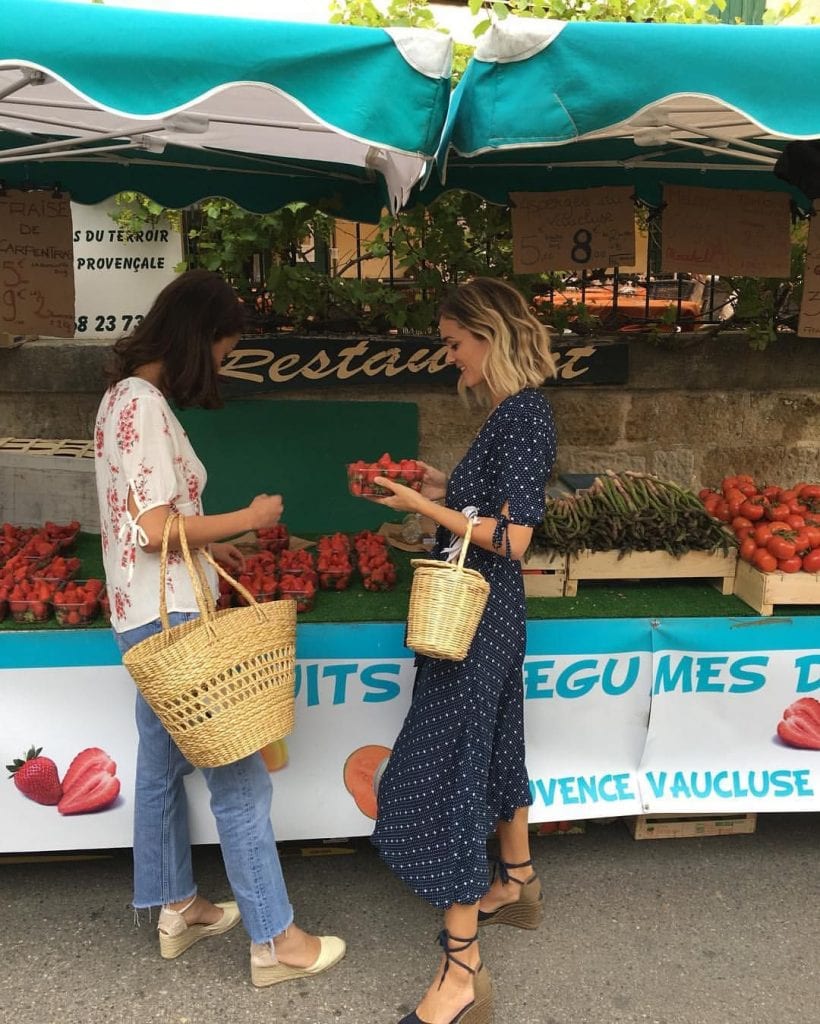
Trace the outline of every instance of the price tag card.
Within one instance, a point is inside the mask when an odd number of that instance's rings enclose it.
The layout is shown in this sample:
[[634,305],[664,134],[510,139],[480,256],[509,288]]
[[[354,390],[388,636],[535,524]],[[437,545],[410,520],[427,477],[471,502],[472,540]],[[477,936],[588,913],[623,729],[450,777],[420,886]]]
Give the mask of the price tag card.
[[635,218],[631,187],[617,187],[542,193],[511,193],[514,269],[516,273],[535,273],[564,270],[571,267],[608,268],[635,263]]
[[29,334],[68,338],[74,336],[74,299],[72,225],[69,198],[53,198],[50,191],[9,191],[0,197],[0,331],[13,335]]
[[667,186],[663,189],[665,206],[662,216],[662,271],[762,277],[788,277],[790,272],[790,197],[784,193]]
[[820,218],[816,215],[810,219],[804,274],[803,289],[798,322],[798,335],[807,338],[820,338]]

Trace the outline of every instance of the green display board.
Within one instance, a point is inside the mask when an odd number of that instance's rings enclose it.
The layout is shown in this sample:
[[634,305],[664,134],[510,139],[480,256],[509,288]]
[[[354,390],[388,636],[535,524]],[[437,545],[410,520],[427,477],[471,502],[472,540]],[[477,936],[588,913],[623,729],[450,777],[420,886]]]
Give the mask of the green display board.
[[284,521],[293,533],[323,533],[377,528],[383,521],[403,518],[365,499],[350,496],[347,485],[346,464],[360,458],[373,462],[386,450],[399,459],[418,456],[418,409],[415,403],[397,402],[330,401],[323,399],[312,401],[286,400],[230,400],[222,410],[184,410],[177,413],[207,471],[208,481],[204,496],[205,512],[213,514],[246,506],[259,493],[282,493],[285,505]]

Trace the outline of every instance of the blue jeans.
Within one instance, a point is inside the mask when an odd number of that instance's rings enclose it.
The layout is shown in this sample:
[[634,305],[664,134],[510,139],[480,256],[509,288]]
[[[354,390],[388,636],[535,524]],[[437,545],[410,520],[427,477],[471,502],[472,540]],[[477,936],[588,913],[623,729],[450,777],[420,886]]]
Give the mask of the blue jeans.
[[[269,774],[259,752],[233,763],[222,767],[201,769],[210,793],[210,806],[215,819],[227,875],[252,943],[265,943],[286,929],[294,919],[283,877],[270,818],[272,787]],[[136,697],[136,721],[139,738],[136,777],[134,827],[134,908],[144,908],[189,900],[196,892],[192,866],[184,776],[194,771],[138,690]],[[159,619],[138,628],[113,634],[121,652],[162,629]],[[197,617],[195,613],[170,613],[169,618],[172,625]]]

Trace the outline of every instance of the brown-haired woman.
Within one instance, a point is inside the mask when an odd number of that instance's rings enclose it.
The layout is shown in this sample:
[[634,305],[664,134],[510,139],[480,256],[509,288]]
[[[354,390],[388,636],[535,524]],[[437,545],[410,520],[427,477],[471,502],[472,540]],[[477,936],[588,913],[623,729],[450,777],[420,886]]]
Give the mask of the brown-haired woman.
[[[207,475],[170,405],[219,408],[219,366],[239,340],[243,325],[243,308],[229,285],[215,273],[189,270],[164,288],[135,332],[115,344],[112,382],[100,405],[95,426],[95,461],[103,553],[113,630],[121,653],[159,630],[159,549],[168,514],[182,515],[191,548],[210,546],[211,554],[232,568],[241,568],[242,554],[223,538],[278,523],[284,509],[280,495],[259,494],[245,509],[205,516],[201,499]],[[319,973],[342,959],[346,947],[339,938],[312,936],[293,924],[293,912],[282,875],[270,818],[271,783],[260,753],[219,768],[203,769],[229,880],[237,902],[215,904],[198,894],[193,876],[184,776],[194,771],[137,690],[136,717],[138,736],[134,824],[134,908],[161,907],[158,924],[160,955],[173,959],[200,939],[225,933],[242,919],[251,939],[251,974],[254,985],[263,986]],[[173,526],[167,575],[164,582],[171,625],[197,617],[197,605],[188,573],[180,556],[177,526]],[[216,575],[209,566],[203,566],[216,597]]]
[[[528,834],[529,781],[525,765],[522,668],[525,649],[526,608],[519,562],[545,512],[545,487],[555,458],[556,440],[551,409],[539,386],[555,371],[547,333],[516,290],[501,280],[478,278],[458,288],[441,306],[439,327],[449,363],[460,369],[459,392],[472,392],[491,411],[451,478],[426,465],[421,494],[383,477],[376,481],[394,494],[380,501],[391,508],[426,515],[439,524],[435,554],[455,556],[470,517],[474,523],[466,565],[481,572],[490,583],[490,599],[468,656],[462,663],[420,657],[411,706],[378,789],[378,817],[373,840],[386,864],[421,897],[444,911],[444,928],[439,937],[444,953],[438,972],[415,1012],[403,1018],[402,1024],[487,1024],[492,1014],[492,989],[478,952],[478,925],[498,923],[535,928],[542,918],[540,882],[532,869]],[[494,880],[489,883],[486,837],[497,828],[500,850]]]

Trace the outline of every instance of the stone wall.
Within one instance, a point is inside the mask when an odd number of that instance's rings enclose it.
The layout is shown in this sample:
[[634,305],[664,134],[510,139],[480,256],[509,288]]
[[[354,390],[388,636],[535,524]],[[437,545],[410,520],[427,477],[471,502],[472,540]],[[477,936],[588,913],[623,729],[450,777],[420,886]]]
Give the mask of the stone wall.
[[[693,487],[716,482],[727,472],[749,472],[768,481],[788,483],[807,478],[820,479],[820,342],[784,336],[762,353],[752,350],[743,336],[728,335],[706,340],[701,336],[676,335],[657,343],[634,338],[630,345],[630,384],[619,387],[561,386],[549,389],[559,430],[559,470],[581,472],[628,468],[645,469]],[[105,343],[42,340],[28,343],[15,350],[0,350],[0,437],[91,438],[96,409],[104,387]],[[407,400],[419,404],[421,457],[445,470],[453,468],[483,416],[464,407],[456,395],[444,390],[405,390],[383,382],[325,390],[283,391],[281,399]]]

